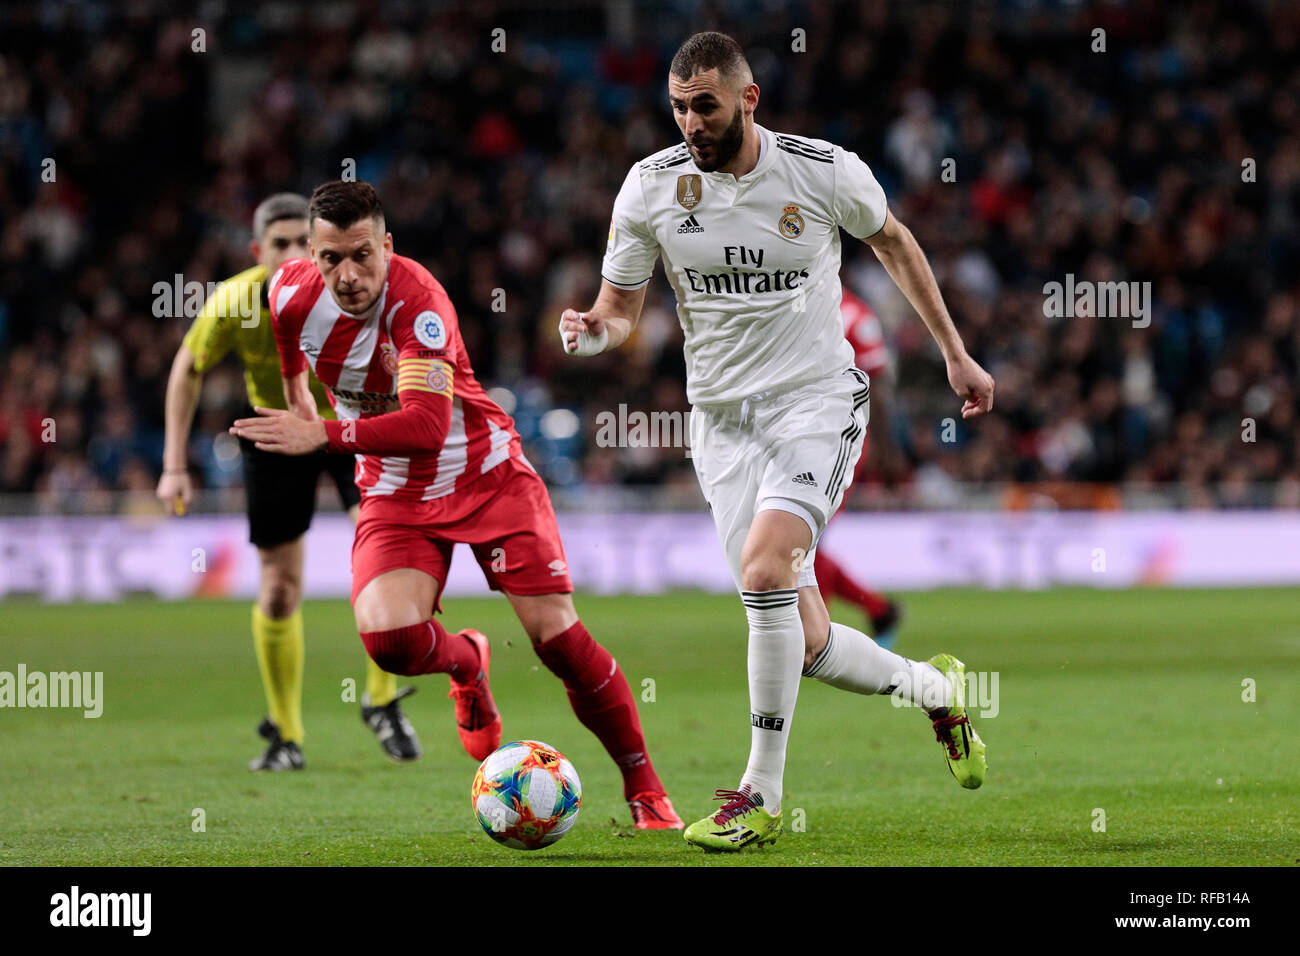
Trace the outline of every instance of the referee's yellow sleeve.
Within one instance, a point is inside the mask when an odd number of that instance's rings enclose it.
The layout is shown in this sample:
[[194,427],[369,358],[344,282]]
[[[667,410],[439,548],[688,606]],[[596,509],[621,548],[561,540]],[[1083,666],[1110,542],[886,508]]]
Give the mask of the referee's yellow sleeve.
[[231,293],[229,281],[221,284],[207,300],[185,336],[183,343],[194,356],[194,367],[196,372],[206,372],[224,359],[234,346],[232,322],[227,306]]

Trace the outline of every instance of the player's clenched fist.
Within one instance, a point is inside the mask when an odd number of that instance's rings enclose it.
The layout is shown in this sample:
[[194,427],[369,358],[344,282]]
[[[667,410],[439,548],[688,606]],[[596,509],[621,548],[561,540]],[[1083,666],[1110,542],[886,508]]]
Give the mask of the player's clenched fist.
[[569,353],[584,356],[598,354],[607,348],[609,340],[609,333],[603,320],[572,309],[566,309],[561,316],[559,328],[565,351]]

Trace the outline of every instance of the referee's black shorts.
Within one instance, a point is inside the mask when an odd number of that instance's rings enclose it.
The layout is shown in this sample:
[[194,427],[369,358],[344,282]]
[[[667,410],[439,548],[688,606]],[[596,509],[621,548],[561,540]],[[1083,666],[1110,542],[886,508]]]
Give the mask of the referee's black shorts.
[[239,438],[243,460],[251,543],[260,548],[271,548],[294,540],[304,534],[310,526],[315,511],[317,486],[322,472],[327,473],[337,488],[345,511],[360,502],[360,494],[354,482],[355,455],[320,452],[303,456],[285,455],[258,450],[250,440]]

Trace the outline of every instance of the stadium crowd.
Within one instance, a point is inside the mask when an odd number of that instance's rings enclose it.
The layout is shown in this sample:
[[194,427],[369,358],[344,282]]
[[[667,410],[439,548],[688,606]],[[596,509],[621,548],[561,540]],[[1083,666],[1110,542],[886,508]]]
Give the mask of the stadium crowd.
[[[844,281],[881,314],[894,356],[873,430],[873,470],[851,499],[860,506],[959,506],[968,487],[1115,486],[1187,507],[1300,507],[1300,7],[1283,2],[853,3],[729,3],[459,5],[442,9],[382,0],[349,4],[198,5],[193,17],[161,4],[17,3],[0,8],[0,461],[0,494],[38,492],[49,507],[76,511],[114,491],[147,509],[161,461],[163,395],[170,362],[191,317],[171,310],[174,283],[215,283],[247,267],[250,211],[266,195],[338,178],[349,160],[383,197],[397,250],[427,264],[455,301],[476,372],[515,416],[530,457],[560,490],[650,485],[694,501],[694,477],[683,449],[600,447],[596,416],[620,408],[685,412],[684,364],[672,293],[659,268],[634,342],[594,361],[564,357],[555,329],[559,311],[593,301],[613,197],[631,163],[681,139],[666,102],[667,63],[678,43],[695,29],[724,29],[746,47],[761,93],[757,121],[771,129],[828,139],[862,155],[927,253],[970,352],[998,381],[994,414],[963,425],[937,350],[865,245],[846,240]],[[194,433],[191,460],[204,486],[239,492],[239,452],[223,429],[243,408],[242,378],[232,365],[209,373]],[[1044,284],[1077,280],[1151,283],[1146,317],[1046,316]]]

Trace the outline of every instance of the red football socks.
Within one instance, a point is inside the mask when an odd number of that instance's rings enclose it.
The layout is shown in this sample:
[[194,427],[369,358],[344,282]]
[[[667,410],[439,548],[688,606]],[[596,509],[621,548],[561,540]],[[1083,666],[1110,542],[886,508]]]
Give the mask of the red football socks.
[[607,650],[593,639],[580,620],[561,634],[534,648],[539,658],[565,685],[575,714],[583,725],[596,735],[623,773],[625,798],[647,791],[663,792],[663,787],[648,756],[636,706],[629,686],[620,668]]
[[814,570],[820,591],[828,602],[830,598],[838,596],[858,606],[871,618],[876,619],[885,616],[888,608],[888,599],[879,593],[860,586],[829,556],[824,555],[819,548],[815,553]]
[[478,675],[479,659],[477,650],[469,639],[459,634],[451,634],[434,619],[423,623],[385,631],[364,632],[360,636],[370,656],[380,668],[393,674],[414,675],[434,673],[447,673],[453,680],[462,681],[472,680]]

